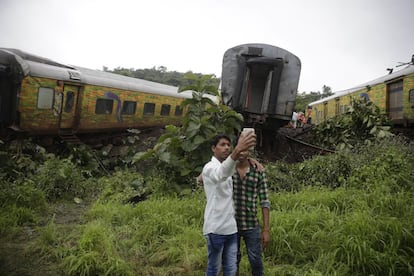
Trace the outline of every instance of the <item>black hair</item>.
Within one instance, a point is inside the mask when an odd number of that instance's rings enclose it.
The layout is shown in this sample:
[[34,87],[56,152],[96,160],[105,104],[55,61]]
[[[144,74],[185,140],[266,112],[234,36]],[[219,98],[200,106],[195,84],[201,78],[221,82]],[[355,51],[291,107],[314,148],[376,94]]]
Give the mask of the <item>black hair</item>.
[[217,146],[218,142],[219,144],[220,139],[225,139],[231,143],[231,139],[225,134],[219,134],[215,136],[214,137],[211,141],[210,144],[212,146]]

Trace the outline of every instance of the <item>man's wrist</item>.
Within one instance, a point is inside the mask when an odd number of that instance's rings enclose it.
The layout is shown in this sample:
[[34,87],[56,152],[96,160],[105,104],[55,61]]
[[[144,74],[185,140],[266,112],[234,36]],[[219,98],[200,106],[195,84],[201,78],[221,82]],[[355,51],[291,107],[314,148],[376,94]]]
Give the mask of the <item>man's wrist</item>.
[[236,149],[235,147],[230,155],[233,160],[236,161],[238,160],[238,156],[240,152],[239,148],[236,147]]

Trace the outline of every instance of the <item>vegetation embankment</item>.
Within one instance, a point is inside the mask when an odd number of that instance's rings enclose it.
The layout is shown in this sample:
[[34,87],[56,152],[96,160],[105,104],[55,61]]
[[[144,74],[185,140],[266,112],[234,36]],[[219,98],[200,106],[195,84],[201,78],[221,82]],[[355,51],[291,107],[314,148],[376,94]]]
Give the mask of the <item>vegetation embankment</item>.
[[[125,158],[107,168],[110,173],[104,174],[91,149],[74,148],[61,157],[46,153],[43,149],[28,142],[22,145],[1,145],[0,230],[0,275],[204,275],[206,264],[206,244],[201,232],[205,200],[202,188],[194,185],[192,180],[202,162],[191,159],[197,153],[200,159],[210,156],[210,151],[201,150],[214,132],[215,123],[207,127],[207,116],[224,116],[232,122],[226,131],[237,128],[238,115],[207,102],[193,111],[206,110],[199,116],[189,116],[181,128],[170,127],[154,148],[130,158]],[[353,139],[334,141],[337,150],[335,154],[314,157],[301,163],[289,164],[279,162],[265,164],[271,190],[271,243],[264,253],[266,275],[413,275],[414,253],[414,152],[412,144],[402,138],[384,134],[387,130],[383,133],[372,131],[358,141]],[[245,255],[241,265],[241,275],[248,275],[249,266]],[[185,136],[192,137],[199,145],[193,149],[186,142]],[[200,104],[204,100],[200,97],[186,104]],[[197,123],[202,127],[194,128]],[[215,112],[209,113],[211,107]]]

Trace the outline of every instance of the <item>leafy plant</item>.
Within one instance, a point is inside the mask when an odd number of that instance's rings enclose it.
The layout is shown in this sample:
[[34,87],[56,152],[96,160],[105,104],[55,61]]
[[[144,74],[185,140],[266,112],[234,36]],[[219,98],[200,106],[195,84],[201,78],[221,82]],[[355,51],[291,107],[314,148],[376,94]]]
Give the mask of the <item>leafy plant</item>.
[[313,131],[313,136],[318,144],[338,149],[348,149],[352,148],[356,145],[362,143],[368,145],[378,139],[392,136],[390,122],[387,116],[371,101],[367,101],[363,98],[358,99],[352,98],[351,101],[351,105],[345,114],[331,118],[317,126]]
[[85,177],[82,172],[71,160],[67,158],[61,159],[51,155],[50,158],[37,168],[37,173],[34,177],[36,187],[44,192],[46,197],[50,201],[55,201],[59,199],[71,199],[75,197],[87,197],[95,194],[95,191],[100,189],[96,185],[92,185],[91,180]]
[[98,181],[100,187],[104,187],[99,199],[100,201],[104,202],[108,202],[112,201],[116,202],[125,203],[132,199],[134,197],[143,197],[153,192],[146,186],[144,177],[139,173],[130,170],[126,170],[121,171],[117,171],[112,174],[113,175],[101,177]]
[[100,160],[97,155],[95,151],[88,146],[83,144],[74,146],[69,144],[68,143],[67,147],[70,152],[69,156],[67,158],[81,170],[82,174],[88,177],[95,176],[99,176],[103,175],[106,171],[102,169],[103,164],[100,164]]
[[191,173],[196,174],[200,173],[204,164],[208,161],[211,156],[210,143],[212,137],[219,133],[225,133],[232,137],[240,129],[243,121],[242,115],[232,110],[227,106],[216,103],[209,98],[203,95],[208,94],[219,95],[216,87],[210,84],[212,75],[199,76],[192,74],[187,74],[186,77],[191,84],[180,89],[180,91],[188,90],[192,90],[193,99],[187,99],[183,102],[181,107],[188,112],[183,119],[181,127],[171,126],[173,125],[166,126],[166,133],[160,137],[157,144],[151,149],[146,152],[139,152],[133,157],[135,163],[146,159],[151,158],[155,161],[157,166],[164,168],[165,171],[172,171],[170,175],[173,182],[180,183],[180,178],[190,175]]
[[6,143],[2,142],[0,144],[0,178],[5,179],[12,181],[22,178],[30,176],[34,174],[38,165],[48,158],[48,154],[46,153],[45,149],[37,145],[30,140],[17,140]]

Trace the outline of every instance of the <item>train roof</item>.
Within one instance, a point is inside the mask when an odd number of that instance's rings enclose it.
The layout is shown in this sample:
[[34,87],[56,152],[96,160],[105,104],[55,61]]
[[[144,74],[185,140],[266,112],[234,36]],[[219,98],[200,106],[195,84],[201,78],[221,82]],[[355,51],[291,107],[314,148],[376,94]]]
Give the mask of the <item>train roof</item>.
[[159,83],[102,71],[89,69],[78,66],[67,65],[59,63],[49,59],[27,53],[18,49],[0,48],[0,65],[4,64],[8,64],[14,69],[10,69],[14,72],[18,71],[21,77],[28,75],[40,77],[47,77],[62,80],[102,86],[112,88],[124,89],[134,91],[159,94],[167,96],[186,98],[191,98],[192,96],[190,92],[182,93],[178,93],[178,87],[168,85]]
[[401,78],[403,76],[414,73],[414,65],[409,65],[405,67],[405,68],[375,79],[371,81],[364,83],[352,88],[335,92],[334,94],[330,96],[313,102],[307,105],[309,105],[310,106],[325,102],[354,92],[360,90],[369,86],[373,86],[381,83],[385,83],[393,80]]

